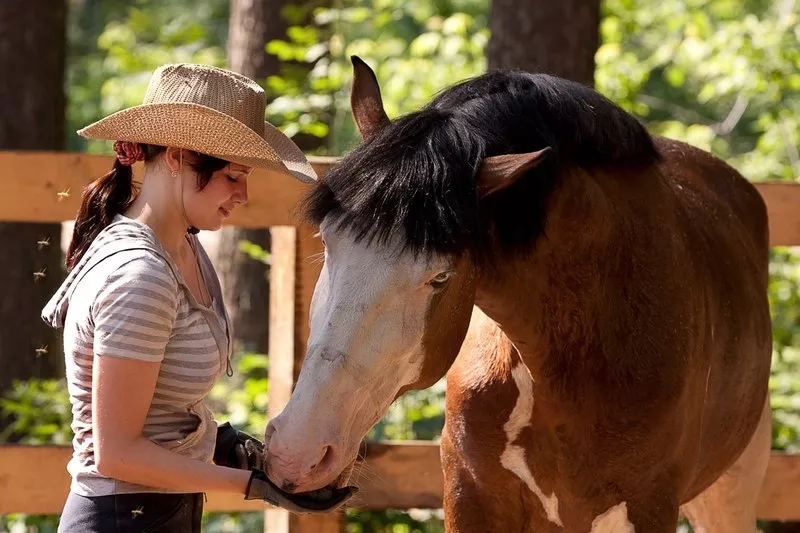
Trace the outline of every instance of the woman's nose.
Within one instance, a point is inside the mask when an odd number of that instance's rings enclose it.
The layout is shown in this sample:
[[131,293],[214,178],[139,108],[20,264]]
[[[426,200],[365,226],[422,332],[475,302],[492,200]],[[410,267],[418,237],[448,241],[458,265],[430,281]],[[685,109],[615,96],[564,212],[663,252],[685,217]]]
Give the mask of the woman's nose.
[[239,203],[243,205],[247,204],[248,200],[247,182],[243,180],[239,185],[235,194],[235,200]]

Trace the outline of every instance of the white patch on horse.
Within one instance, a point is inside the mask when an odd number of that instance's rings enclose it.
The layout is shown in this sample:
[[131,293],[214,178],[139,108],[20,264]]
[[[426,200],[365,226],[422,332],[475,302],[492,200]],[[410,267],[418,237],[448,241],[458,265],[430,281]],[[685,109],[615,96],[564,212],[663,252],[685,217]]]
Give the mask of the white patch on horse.
[[607,511],[601,515],[597,516],[593,521],[590,533],[635,533],[634,527],[628,519],[626,501],[612,507]]
[[501,456],[501,464],[520,478],[542,503],[548,520],[562,527],[564,527],[559,515],[557,497],[553,494],[547,496],[538,485],[527,463],[524,448],[514,444],[523,428],[530,424],[534,402],[532,386],[533,380],[527,367],[523,364],[518,364],[512,371],[512,376],[518,388],[520,393],[515,406],[508,420],[504,425],[504,430],[507,436],[507,444]]

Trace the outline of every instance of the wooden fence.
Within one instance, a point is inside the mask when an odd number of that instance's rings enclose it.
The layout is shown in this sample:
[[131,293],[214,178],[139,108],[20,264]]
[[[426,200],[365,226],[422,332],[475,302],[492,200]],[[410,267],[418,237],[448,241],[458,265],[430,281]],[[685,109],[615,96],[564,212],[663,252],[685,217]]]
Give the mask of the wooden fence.
[[[270,310],[270,416],[274,416],[287,402],[305,351],[310,298],[321,265],[307,258],[321,251],[321,244],[312,229],[301,222],[293,211],[308,186],[284,176],[257,170],[249,181],[249,203],[235,211],[229,224],[244,227],[273,227]],[[89,180],[106,172],[113,162],[110,156],[40,152],[0,152],[0,221],[61,222],[73,219],[78,207],[82,188]],[[442,503],[443,482],[437,444],[428,442],[370,443],[367,452],[367,467],[371,474],[360,481],[362,488],[353,506],[371,509],[440,508]],[[69,478],[65,468],[71,449],[63,446],[0,446],[0,513],[59,514],[69,486]],[[761,519],[800,521],[800,455],[773,453],[759,503],[758,514]],[[205,508],[210,511],[266,511],[265,530],[277,533],[340,533],[344,527],[341,513],[316,516],[299,516],[233,495],[210,493]],[[800,183],[758,183],[757,187],[768,205],[772,246],[800,244]],[[318,173],[323,174],[334,159],[314,158],[312,162]]]

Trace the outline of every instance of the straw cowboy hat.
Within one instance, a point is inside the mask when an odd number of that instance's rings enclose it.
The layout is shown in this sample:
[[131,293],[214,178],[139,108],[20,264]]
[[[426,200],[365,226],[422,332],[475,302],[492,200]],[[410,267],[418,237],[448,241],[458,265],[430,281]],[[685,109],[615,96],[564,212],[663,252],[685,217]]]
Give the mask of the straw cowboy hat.
[[230,71],[210,66],[193,64],[168,64],[157,68],[152,75],[143,104],[119,111],[78,131],[78,134],[86,138],[133,142],[189,149],[204,154],[248,166],[270,169],[290,174],[304,182],[312,182],[318,179],[315,172],[300,149],[284,134],[264,120],[266,99],[263,89],[251,79]]

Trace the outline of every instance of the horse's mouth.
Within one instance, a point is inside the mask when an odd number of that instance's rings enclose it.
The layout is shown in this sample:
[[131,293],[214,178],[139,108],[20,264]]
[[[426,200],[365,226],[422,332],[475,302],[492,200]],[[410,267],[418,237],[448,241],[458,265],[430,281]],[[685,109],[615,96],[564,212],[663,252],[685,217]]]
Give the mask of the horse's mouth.
[[293,493],[284,492],[283,496],[302,509],[312,512],[329,511],[339,506],[355,494],[358,490],[356,486],[336,487],[333,484],[325,487],[307,492]]
[[292,511],[303,513],[329,512],[343,504],[358,492],[358,488],[354,486],[337,487],[333,484],[319,489],[305,492],[290,492],[279,487],[266,478],[272,492],[270,502]]
[[[266,479],[270,487],[275,504],[293,511],[302,513],[329,512],[342,505],[359,491],[358,486],[347,485],[355,465],[364,456],[360,449],[358,457],[343,470],[338,477],[322,488],[300,492],[295,491],[296,485],[289,483],[285,483],[280,486],[276,485],[267,474]],[[361,449],[365,444],[361,442]]]

